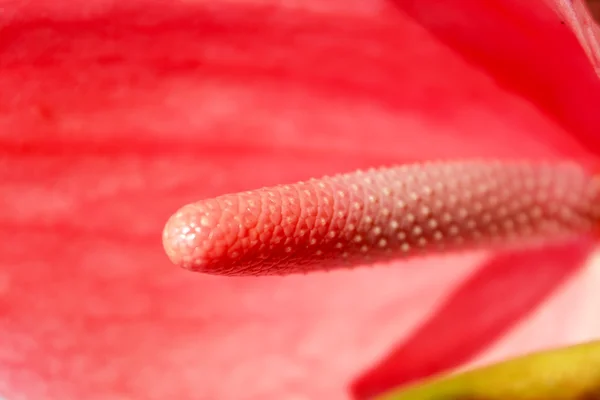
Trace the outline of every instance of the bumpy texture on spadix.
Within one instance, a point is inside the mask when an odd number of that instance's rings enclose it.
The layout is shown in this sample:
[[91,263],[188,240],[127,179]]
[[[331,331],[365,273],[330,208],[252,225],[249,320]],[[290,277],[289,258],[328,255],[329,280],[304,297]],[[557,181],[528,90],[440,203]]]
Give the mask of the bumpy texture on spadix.
[[223,196],[184,206],[168,220],[163,235],[163,244],[170,259],[176,264],[192,270],[224,275],[281,274],[364,264],[429,253],[483,247],[531,245],[569,238],[574,235],[590,233],[597,228],[600,217],[600,180],[572,163],[544,164],[471,161],[432,163],[358,172]]

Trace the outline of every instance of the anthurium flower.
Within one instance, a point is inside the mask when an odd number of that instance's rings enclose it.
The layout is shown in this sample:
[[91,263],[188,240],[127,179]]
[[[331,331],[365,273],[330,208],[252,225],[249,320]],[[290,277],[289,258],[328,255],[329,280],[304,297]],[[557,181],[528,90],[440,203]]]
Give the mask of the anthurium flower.
[[577,2],[465,1],[304,0],[296,2],[256,1],[17,1],[1,0],[0,5],[0,131],[2,206],[0,210],[0,251],[2,303],[0,358],[0,394],[7,399],[338,399],[374,396],[398,385],[442,371],[465,368],[538,349],[592,339],[600,330],[595,317],[594,241],[574,236],[539,248],[494,255],[485,248],[476,251],[417,258],[368,267],[274,277],[226,277],[198,274],[171,266],[162,248],[160,235],[168,216],[185,204],[217,196],[373,167],[470,159],[575,165],[576,176],[592,180],[599,148],[600,84],[595,68],[594,26],[585,9]]

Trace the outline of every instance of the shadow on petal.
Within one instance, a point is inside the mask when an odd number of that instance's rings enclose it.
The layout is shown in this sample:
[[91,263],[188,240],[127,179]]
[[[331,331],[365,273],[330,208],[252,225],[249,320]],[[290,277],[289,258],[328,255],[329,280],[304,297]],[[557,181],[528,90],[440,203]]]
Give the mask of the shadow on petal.
[[431,318],[420,327],[404,342],[393,348],[385,358],[353,382],[351,390],[356,399],[368,398],[397,386],[457,367],[473,358],[526,317],[564,282],[582,266],[592,247],[588,240],[577,243],[537,249],[532,251],[506,253],[490,260],[450,296]]

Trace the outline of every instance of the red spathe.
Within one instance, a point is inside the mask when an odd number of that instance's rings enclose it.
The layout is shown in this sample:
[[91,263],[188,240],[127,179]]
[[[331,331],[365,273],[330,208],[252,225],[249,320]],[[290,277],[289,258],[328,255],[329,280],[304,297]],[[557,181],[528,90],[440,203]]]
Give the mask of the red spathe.
[[[178,399],[183,400],[346,399],[350,383],[379,360],[409,345],[409,357],[357,386],[362,394],[474,359],[486,360],[548,345],[581,340],[600,333],[600,327],[586,308],[595,303],[593,267],[580,268],[590,246],[584,243],[505,261],[506,265],[532,264],[512,273],[480,253],[357,270],[279,278],[227,279],[194,274],[172,267],[162,251],[160,232],[167,217],[182,204],[206,197],[364,167],[435,158],[479,157],[576,158],[589,164],[600,151],[599,81],[579,42],[555,12],[540,6],[522,7],[520,1],[477,2],[379,1],[149,1],[16,1],[0,0],[0,266],[0,332],[0,395],[11,399]],[[471,312],[471,304],[481,304],[483,312]]]

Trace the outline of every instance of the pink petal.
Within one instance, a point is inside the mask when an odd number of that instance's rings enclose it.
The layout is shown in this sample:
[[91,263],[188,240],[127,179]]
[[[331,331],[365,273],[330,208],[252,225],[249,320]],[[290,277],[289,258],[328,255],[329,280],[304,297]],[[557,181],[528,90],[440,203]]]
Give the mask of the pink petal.
[[[160,229],[171,211],[187,202],[219,194],[374,165],[438,157],[482,156],[547,158],[586,157],[600,149],[596,136],[600,121],[593,105],[598,103],[600,84],[575,38],[549,10],[456,1],[451,5],[374,1],[231,2],[134,0],[129,2],[36,0],[25,2],[2,0],[0,4],[0,166],[0,263],[3,267],[0,360],[0,394],[8,398],[57,399],[217,399],[344,398],[350,380],[428,317],[437,303],[472,273],[484,254],[436,259],[390,268],[276,279],[225,279],[193,275],[170,266],[160,247]],[[506,287],[521,287],[523,277]]]
[[[509,4],[476,5],[465,0],[430,7],[424,2],[355,0],[351,3],[307,1],[292,9],[242,3],[216,6],[203,2],[179,2],[166,7],[159,1],[141,0],[119,7],[99,0],[82,9],[76,2],[38,2],[3,7],[5,48],[3,53],[2,102],[7,117],[1,121],[4,148],[36,151],[78,146],[78,151],[110,152],[131,148],[168,152],[189,152],[197,158],[213,152],[264,148],[264,134],[268,134],[270,147],[318,159],[334,151],[340,161],[328,162],[329,170],[423,158],[456,156],[547,156],[551,153],[578,155],[584,150],[569,135],[575,135],[586,148],[600,149],[595,133],[600,120],[595,108],[600,96],[600,85],[573,36],[563,28],[555,14],[542,8],[525,9]],[[356,153],[353,142],[358,140],[368,157]],[[324,168],[298,169],[302,177]],[[10,137],[17,127],[22,134]],[[511,138],[521,144],[515,150]]]
[[[536,314],[540,304],[558,295],[562,290],[556,290],[562,282],[582,274],[581,268],[586,259],[593,244],[583,242],[528,252],[509,253],[487,263],[442,300],[433,317],[421,325],[407,337],[401,339],[386,356],[354,383],[353,390],[358,398],[367,398],[411,381],[457,368],[486,353],[491,346]],[[524,352],[549,346],[569,328],[555,318],[555,323],[548,326],[552,333],[537,330],[535,342],[528,342],[529,348],[514,341],[504,351],[484,358],[488,363],[510,355],[517,356],[516,348]]]

